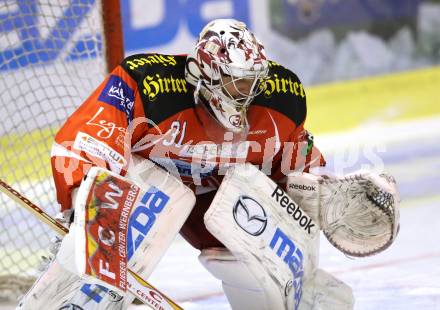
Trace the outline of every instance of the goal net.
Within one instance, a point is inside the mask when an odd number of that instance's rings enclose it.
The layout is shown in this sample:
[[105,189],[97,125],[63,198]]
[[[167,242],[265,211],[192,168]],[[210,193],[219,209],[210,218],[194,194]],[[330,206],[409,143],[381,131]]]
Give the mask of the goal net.
[[[32,201],[53,216],[57,211],[54,187],[51,179],[50,152],[53,137],[59,127],[103,79],[108,67],[112,68],[122,57],[122,41],[120,35],[119,2],[106,0],[102,5],[100,1],[88,0],[0,0],[0,178],[25,195]],[[55,234],[5,195],[0,193],[0,301],[12,300],[29,288],[38,273],[37,269],[41,255],[46,255],[51,239]],[[112,40],[107,39],[110,33]]]

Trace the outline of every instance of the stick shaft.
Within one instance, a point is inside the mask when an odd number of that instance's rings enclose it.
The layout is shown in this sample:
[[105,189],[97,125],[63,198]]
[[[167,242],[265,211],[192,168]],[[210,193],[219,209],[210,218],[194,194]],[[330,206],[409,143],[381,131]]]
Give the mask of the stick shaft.
[[0,178],[0,191],[2,192],[13,200],[18,204],[26,209],[39,219],[45,223],[57,233],[62,236],[68,233],[68,229],[62,225],[40,208],[18,192],[2,180]]

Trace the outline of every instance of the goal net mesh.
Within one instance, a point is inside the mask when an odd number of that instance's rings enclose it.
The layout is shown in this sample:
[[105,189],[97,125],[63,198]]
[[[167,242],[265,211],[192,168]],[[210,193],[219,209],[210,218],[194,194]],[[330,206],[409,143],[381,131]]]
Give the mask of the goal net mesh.
[[[102,53],[103,37],[101,6],[97,1],[87,0],[22,0],[10,1],[0,1],[0,148],[0,177],[53,216],[57,211],[54,186],[51,179],[50,152],[53,137],[59,127],[75,109],[103,79],[106,68]],[[37,269],[41,255],[46,255],[53,232],[5,195],[0,193],[0,301],[13,300],[28,289],[38,274]]]

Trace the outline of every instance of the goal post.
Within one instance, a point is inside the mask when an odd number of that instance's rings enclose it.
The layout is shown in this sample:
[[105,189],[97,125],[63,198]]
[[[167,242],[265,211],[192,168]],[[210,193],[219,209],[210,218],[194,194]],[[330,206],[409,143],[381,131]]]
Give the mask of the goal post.
[[[108,72],[120,63],[124,56],[120,6],[119,0],[0,0],[0,177],[41,206],[52,216],[58,211],[54,186],[51,178],[50,161],[50,150],[54,135],[60,126],[75,109],[82,103],[99,84]],[[38,273],[37,269],[41,256],[46,254],[53,232],[23,211],[6,195],[0,193],[0,301],[12,300],[29,288]]]
[[119,64],[123,60],[124,56],[123,34],[122,31],[122,22],[120,4],[120,0],[102,0],[102,12],[103,18],[104,42],[106,62],[106,68],[108,73]]

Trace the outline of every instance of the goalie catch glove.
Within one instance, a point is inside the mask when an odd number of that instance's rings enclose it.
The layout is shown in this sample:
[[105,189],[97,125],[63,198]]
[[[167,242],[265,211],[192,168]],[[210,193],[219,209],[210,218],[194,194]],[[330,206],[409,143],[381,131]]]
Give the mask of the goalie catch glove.
[[290,195],[309,213],[318,218],[324,234],[330,243],[345,254],[350,256],[361,257],[372,255],[383,251],[393,243],[399,231],[399,204],[400,200],[397,190],[394,177],[384,174],[377,175],[370,172],[361,171],[342,177],[317,176],[305,173],[289,175],[287,188]]

